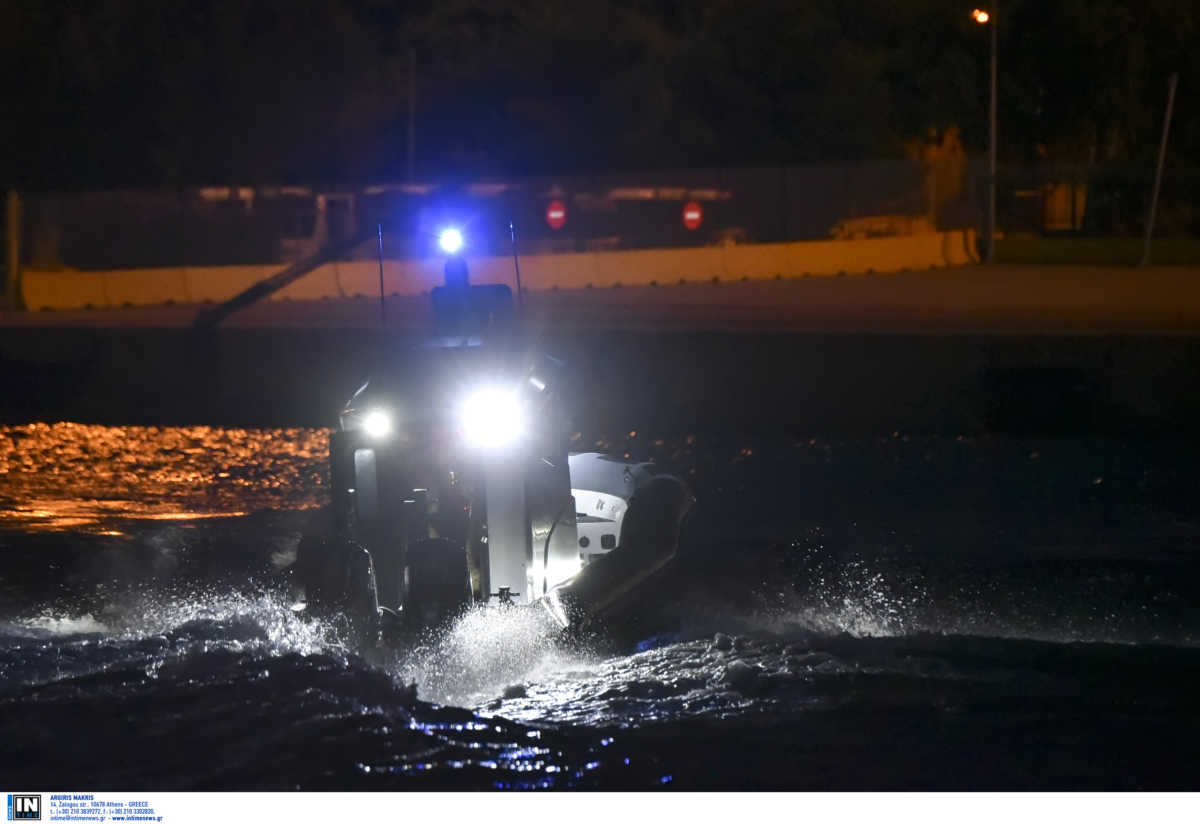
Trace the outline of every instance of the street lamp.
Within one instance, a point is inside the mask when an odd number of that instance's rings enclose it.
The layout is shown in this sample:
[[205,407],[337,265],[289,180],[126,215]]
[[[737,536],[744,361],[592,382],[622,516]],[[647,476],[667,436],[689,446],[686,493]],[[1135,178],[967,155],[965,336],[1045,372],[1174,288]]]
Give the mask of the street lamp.
[[997,25],[995,20],[998,2],[993,0],[990,12],[984,9],[976,8],[972,10],[972,19],[980,25],[991,23],[990,72],[989,152],[988,203],[986,263],[995,263],[996,203],[996,181],[997,177],[996,164],[997,124]]

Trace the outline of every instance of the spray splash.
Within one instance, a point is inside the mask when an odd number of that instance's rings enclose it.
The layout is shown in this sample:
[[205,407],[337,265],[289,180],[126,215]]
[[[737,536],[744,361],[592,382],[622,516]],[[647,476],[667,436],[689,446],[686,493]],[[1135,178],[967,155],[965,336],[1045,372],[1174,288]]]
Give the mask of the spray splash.
[[500,695],[507,689],[532,680],[545,678],[557,672],[588,667],[595,660],[583,648],[563,646],[557,642],[555,628],[546,616],[537,609],[474,607],[444,630],[427,633],[415,647],[395,657],[391,664],[392,673],[406,683],[416,683],[420,697],[439,703],[474,707]]
[[0,624],[0,678],[9,689],[34,686],[134,667],[154,678],[164,665],[215,653],[224,653],[262,658],[326,655],[345,662],[352,654],[344,629],[335,623],[302,618],[291,610],[289,601],[274,593],[254,594],[215,590],[201,595],[171,595],[159,592],[107,605],[95,615],[91,612],[73,612],[62,606],[46,607],[35,615]]

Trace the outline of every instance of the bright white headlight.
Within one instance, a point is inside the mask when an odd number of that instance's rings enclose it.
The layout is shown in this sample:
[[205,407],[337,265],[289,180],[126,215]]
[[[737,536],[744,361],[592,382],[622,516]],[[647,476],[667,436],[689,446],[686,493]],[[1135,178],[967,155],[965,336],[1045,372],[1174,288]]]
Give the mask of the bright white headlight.
[[377,409],[367,411],[363,418],[362,423],[363,430],[370,438],[383,438],[390,434],[392,430],[392,422],[391,417],[387,412]]
[[500,449],[519,439],[525,431],[525,417],[516,393],[495,388],[486,388],[477,391],[466,399],[461,409],[461,424],[464,437],[469,445],[486,449]]

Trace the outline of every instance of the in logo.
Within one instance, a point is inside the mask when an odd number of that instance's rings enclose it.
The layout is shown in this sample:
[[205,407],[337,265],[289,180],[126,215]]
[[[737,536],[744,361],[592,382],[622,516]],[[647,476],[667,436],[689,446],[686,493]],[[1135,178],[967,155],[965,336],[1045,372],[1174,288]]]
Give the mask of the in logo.
[[12,821],[28,821],[41,820],[40,803],[41,796],[36,794],[8,794],[7,799],[7,820]]

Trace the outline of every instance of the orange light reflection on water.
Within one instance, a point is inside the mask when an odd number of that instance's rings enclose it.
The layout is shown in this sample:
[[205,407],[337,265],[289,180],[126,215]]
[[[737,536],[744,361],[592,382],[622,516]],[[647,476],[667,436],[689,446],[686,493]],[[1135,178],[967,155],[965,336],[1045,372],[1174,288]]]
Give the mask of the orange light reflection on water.
[[82,531],[115,536],[124,535],[119,522],[128,520],[181,521],[233,517],[264,509],[305,509],[323,505],[329,499],[325,479],[329,431],[322,429],[248,429],[205,427],[116,427],[60,423],[0,427],[0,528],[28,531]]

